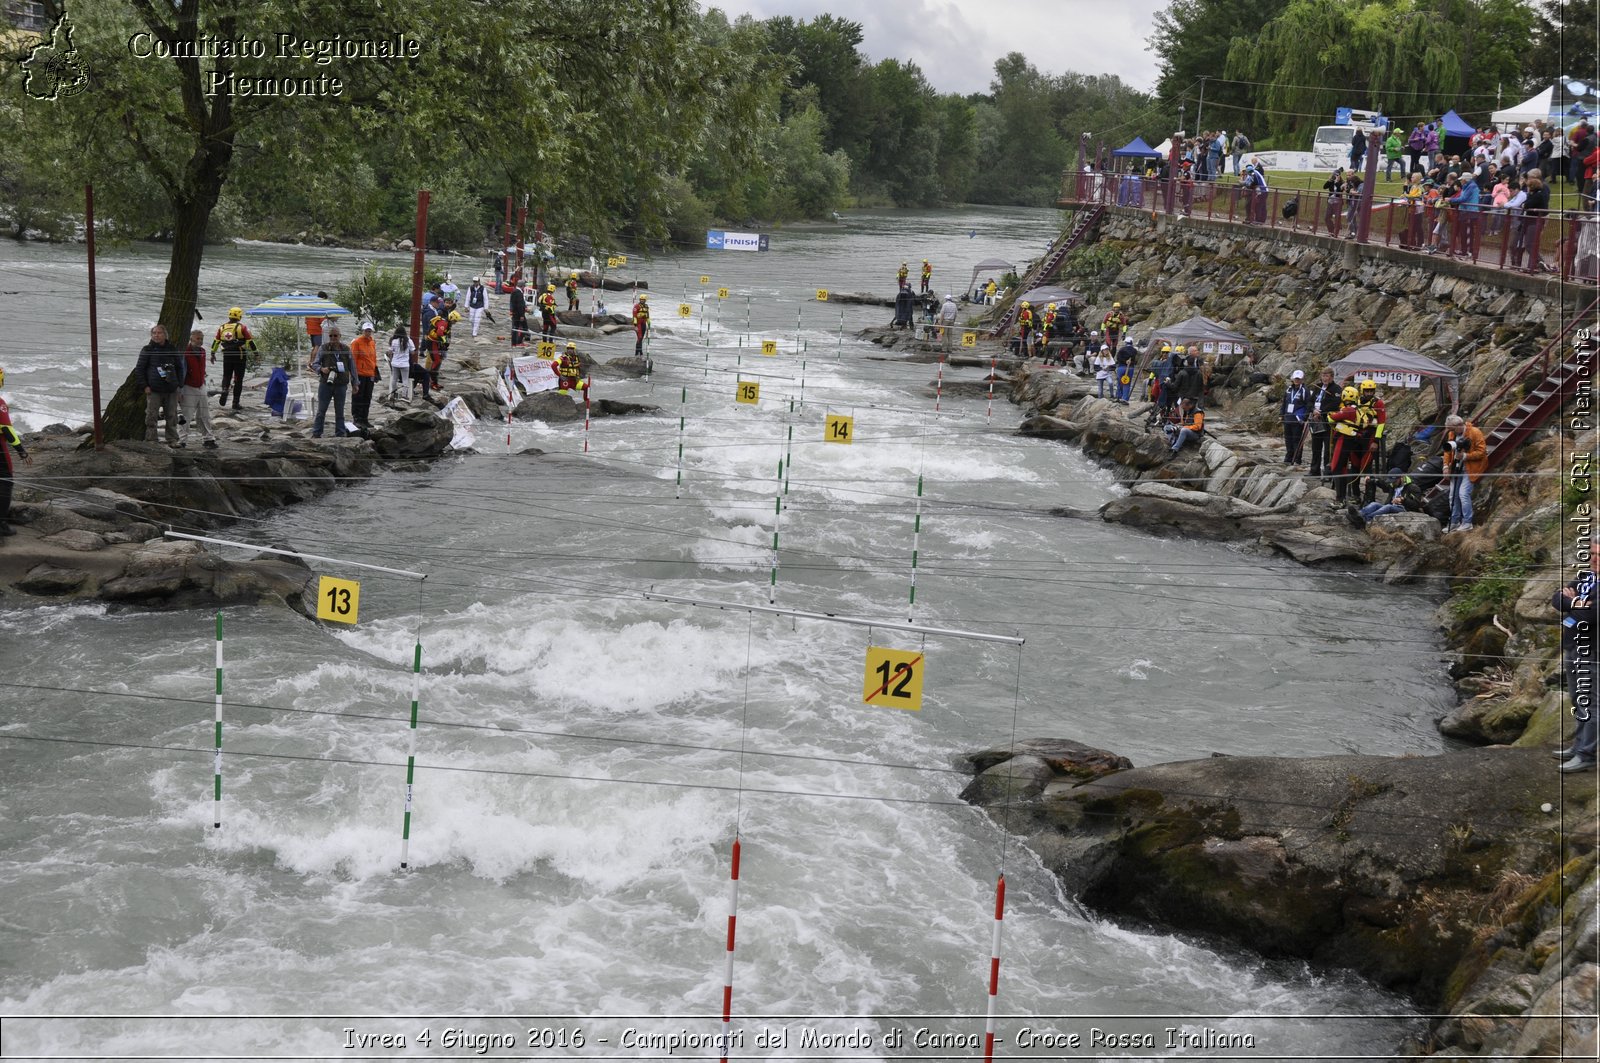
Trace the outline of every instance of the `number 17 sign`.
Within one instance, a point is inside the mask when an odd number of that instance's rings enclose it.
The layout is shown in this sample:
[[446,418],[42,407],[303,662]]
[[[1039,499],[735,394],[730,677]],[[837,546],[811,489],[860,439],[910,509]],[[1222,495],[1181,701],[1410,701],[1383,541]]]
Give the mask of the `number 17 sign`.
[[870,646],[867,651],[863,692],[863,703],[907,710],[920,710],[922,706],[922,694],[924,658],[920,652]]

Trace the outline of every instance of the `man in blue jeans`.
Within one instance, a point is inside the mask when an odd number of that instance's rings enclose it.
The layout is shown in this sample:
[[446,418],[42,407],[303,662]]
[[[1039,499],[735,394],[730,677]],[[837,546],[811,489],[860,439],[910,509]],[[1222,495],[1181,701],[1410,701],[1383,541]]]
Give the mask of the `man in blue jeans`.
[[1555,593],[1552,604],[1562,618],[1561,636],[1567,688],[1577,726],[1570,745],[1551,754],[1561,762],[1559,770],[1565,774],[1594,770],[1597,757],[1596,685],[1598,656],[1595,641],[1600,632],[1600,539],[1592,539],[1589,545],[1588,569]]

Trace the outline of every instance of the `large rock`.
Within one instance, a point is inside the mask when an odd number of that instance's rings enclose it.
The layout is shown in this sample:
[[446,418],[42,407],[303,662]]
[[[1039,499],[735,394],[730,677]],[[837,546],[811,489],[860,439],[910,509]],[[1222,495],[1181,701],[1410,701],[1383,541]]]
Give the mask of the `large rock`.
[[28,594],[47,597],[57,597],[69,595],[81,589],[89,579],[89,574],[81,570],[65,568],[47,564],[40,564],[29,570],[24,578],[15,583],[16,588]]
[[1142,482],[1135,485],[1128,495],[1105,504],[1101,509],[1101,519],[1157,533],[1175,532],[1196,538],[1223,541],[1254,535],[1247,522],[1248,518],[1262,515],[1267,511],[1233,497],[1187,490],[1156,482]]
[[1308,758],[1216,757],[1114,772],[1086,782],[1058,774],[1032,802],[1052,827],[1029,839],[1067,888],[1093,909],[1239,942],[1268,956],[1292,957],[1351,968],[1387,987],[1411,995],[1427,1010],[1440,1010],[1452,971],[1478,942],[1486,896],[1510,876],[1539,874],[1549,865],[1548,820],[1540,804],[1560,801],[1556,779],[1542,750],[1467,750],[1433,757],[1336,756]]
[[454,433],[451,423],[428,410],[412,410],[404,413],[390,424],[376,428],[367,437],[378,455],[386,459],[417,458],[429,458],[438,456],[448,450]]
[[514,417],[518,420],[537,420],[549,423],[569,423],[583,419],[581,396],[577,402],[570,395],[555,391],[544,391],[530,395],[521,400],[514,411]]
[[1350,528],[1330,525],[1309,525],[1311,526],[1269,529],[1260,536],[1263,542],[1280,550],[1300,563],[1313,564],[1336,560],[1366,561],[1369,542],[1361,533]]

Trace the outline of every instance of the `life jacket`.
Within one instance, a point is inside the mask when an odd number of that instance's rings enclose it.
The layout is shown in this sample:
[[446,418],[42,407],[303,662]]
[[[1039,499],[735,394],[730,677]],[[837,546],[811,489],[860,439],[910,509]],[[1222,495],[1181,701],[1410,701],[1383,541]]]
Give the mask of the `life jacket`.
[[1344,406],[1337,412],[1328,416],[1329,422],[1337,433],[1346,436],[1355,436],[1361,429],[1363,415],[1359,406]]
[[547,291],[541,295],[538,301],[542,310],[553,313],[556,305],[556,300],[554,294]]
[[634,305],[632,316],[633,321],[636,326],[648,325],[650,317],[650,312],[648,304],[641,303]]
[[1103,331],[1121,331],[1126,328],[1127,322],[1125,315],[1120,312],[1111,312],[1106,315],[1103,321]]
[[921,276],[925,279],[931,277],[932,269],[930,264],[924,264],[921,269]]
[[225,355],[236,355],[242,353],[247,343],[251,337],[246,327],[240,322],[227,322],[218,329],[213,349],[219,346]]
[[578,280],[574,277],[569,277],[565,285],[569,297],[576,297],[578,286]]
[[581,363],[575,354],[565,353],[557,359],[555,366],[558,377],[564,387],[574,387],[581,374]]
[[1047,310],[1044,316],[1043,323],[1044,328],[1048,331],[1053,331],[1057,317],[1056,312]]
[[901,267],[897,272],[897,278],[902,282],[906,280],[908,276],[908,269],[905,267]]

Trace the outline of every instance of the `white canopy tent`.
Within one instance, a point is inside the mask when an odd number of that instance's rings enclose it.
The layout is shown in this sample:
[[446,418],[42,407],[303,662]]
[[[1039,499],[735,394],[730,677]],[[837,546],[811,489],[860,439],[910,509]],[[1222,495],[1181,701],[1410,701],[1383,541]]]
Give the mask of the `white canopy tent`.
[[1583,82],[1563,77],[1532,97],[1512,106],[1492,113],[1491,120],[1497,126],[1524,126],[1540,120],[1566,127],[1585,115],[1600,112],[1600,90]]
[[1493,112],[1490,120],[1498,127],[1508,125],[1519,125],[1549,118],[1554,96],[1554,86],[1552,85],[1533,97],[1511,107]]

